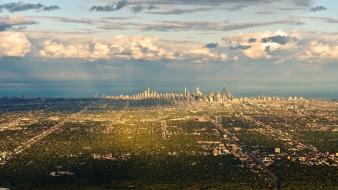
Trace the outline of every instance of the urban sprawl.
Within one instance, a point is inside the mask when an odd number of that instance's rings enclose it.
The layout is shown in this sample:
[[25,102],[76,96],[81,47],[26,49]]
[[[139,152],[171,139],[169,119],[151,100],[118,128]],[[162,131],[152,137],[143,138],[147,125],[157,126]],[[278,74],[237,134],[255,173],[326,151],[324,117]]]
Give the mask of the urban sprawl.
[[201,189],[205,188],[228,189],[336,189],[338,182],[338,102],[331,100],[308,99],[301,97],[235,97],[225,88],[220,92],[203,93],[198,87],[192,94],[185,89],[182,93],[160,92],[149,89],[133,95],[107,96],[100,98],[59,99],[39,98],[1,98],[0,127],[0,186],[13,189],[32,188],[45,189],[56,183],[66,189],[89,187],[119,189],[180,189]]

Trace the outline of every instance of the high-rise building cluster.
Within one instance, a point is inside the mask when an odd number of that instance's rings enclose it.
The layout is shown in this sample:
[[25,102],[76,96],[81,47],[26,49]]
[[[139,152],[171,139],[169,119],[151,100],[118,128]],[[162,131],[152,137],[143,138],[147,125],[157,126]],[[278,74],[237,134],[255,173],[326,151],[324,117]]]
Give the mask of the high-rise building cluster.
[[164,100],[185,101],[193,101],[214,102],[221,102],[231,100],[233,97],[230,91],[227,91],[225,87],[222,92],[212,92],[205,94],[204,95],[198,86],[195,91],[191,93],[185,87],[184,92],[180,93],[174,92],[161,92],[148,88],[144,91],[133,95],[108,96],[104,96],[105,99],[120,100]]

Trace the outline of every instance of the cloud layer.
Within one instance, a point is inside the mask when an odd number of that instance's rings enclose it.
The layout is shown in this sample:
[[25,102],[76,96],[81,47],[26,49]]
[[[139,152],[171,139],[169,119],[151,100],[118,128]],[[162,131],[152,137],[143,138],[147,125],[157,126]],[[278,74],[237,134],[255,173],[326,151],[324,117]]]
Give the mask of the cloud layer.
[[[207,11],[211,10],[220,9],[231,11],[239,10],[246,7],[253,6],[266,6],[267,4],[272,7],[275,7],[280,9],[289,10],[303,9],[306,7],[310,8],[314,0],[281,0],[277,1],[269,0],[207,0],[209,1],[201,0],[117,0],[100,0],[101,4],[94,5],[88,10],[93,11],[99,11],[104,12],[117,11],[127,7],[133,12],[136,13],[143,12],[141,11],[148,9],[147,13],[156,14],[171,14],[176,15],[190,13],[194,13],[202,11]],[[312,7],[309,11],[320,11],[325,7],[319,6],[317,7]],[[151,11],[154,9],[159,9],[155,11]]]
[[204,21],[163,21],[156,23],[145,23],[121,22],[107,22],[103,23],[101,22],[98,26],[98,28],[107,30],[124,29],[135,29],[143,31],[171,32],[176,31],[174,32],[185,31],[196,31],[207,32],[212,31],[214,32],[240,30],[243,29],[260,27],[276,25],[300,25],[304,23],[300,20],[294,19],[284,19],[282,20],[278,20],[263,22],[243,22],[239,23],[227,21],[220,22]]
[[221,42],[212,42],[205,45],[197,42],[181,41],[170,41],[150,36],[128,36],[120,35],[109,39],[89,38],[79,37],[78,35],[64,36],[62,38],[38,37],[31,35],[32,39],[27,38],[26,34],[22,32],[6,32],[0,32],[0,57],[22,57],[28,54],[32,56],[41,57],[49,59],[56,59],[60,58],[71,59],[100,60],[110,60],[114,61],[123,60],[165,61],[174,62],[189,62],[196,63],[215,62],[222,63],[230,61],[249,60],[269,60],[273,63],[282,63],[286,61],[331,63],[338,60],[338,35],[334,34],[326,34],[276,31],[277,32],[260,32],[231,35],[225,36]]
[[112,39],[107,41],[96,39],[89,40],[81,39],[71,43],[60,40],[47,40],[43,42],[39,55],[43,57],[54,58],[72,58],[87,59],[91,60],[96,59],[123,60],[145,60],[149,61],[160,60],[176,60],[209,61],[224,61],[228,58],[225,53],[216,54],[209,51],[209,49],[204,47],[200,44],[183,44],[175,45],[175,42],[165,42],[155,37],[135,36],[124,36],[117,36]]
[[[259,5],[264,4],[272,4],[277,2],[273,0],[207,0],[209,1],[201,0],[128,0],[127,3],[133,5],[167,5],[165,6],[172,5],[187,5],[208,6],[216,6],[225,5],[229,6],[230,5],[251,6]],[[287,6],[304,7],[309,6],[312,4],[313,0],[282,0],[278,1],[279,4],[283,4]],[[111,0],[103,0],[104,2],[109,3],[115,2],[117,1]]]

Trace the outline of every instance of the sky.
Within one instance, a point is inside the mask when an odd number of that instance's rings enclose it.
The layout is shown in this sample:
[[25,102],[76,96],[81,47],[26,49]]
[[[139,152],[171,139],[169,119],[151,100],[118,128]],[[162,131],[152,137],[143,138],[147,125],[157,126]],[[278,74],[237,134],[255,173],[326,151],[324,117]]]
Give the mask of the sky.
[[148,87],[155,88],[161,91],[182,91],[186,87],[192,91],[198,86],[206,92],[221,90],[224,84],[236,96],[257,96],[261,95],[282,96],[299,96],[334,99],[338,97],[338,3],[334,0],[192,0],[34,0],[18,1],[0,0],[0,96],[51,97],[87,97],[97,95],[113,95],[133,93]]

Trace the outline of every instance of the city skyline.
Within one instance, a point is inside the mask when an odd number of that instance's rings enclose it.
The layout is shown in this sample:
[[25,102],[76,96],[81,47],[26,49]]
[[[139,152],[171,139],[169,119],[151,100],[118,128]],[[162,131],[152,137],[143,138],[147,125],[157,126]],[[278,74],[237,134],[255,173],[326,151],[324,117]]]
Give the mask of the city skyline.
[[212,92],[205,94],[201,91],[199,87],[196,87],[195,91],[191,92],[186,88],[185,87],[183,92],[162,92],[157,90],[151,89],[149,87],[143,91],[133,94],[122,94],[118,96],[103,95],[102,98],[106,99],[117,100],[130,100],[134,101],[145,100],[156,100],[189,101],[193,101],[216,102],[220,102],[227,101],[233,98],[230,91],[228,91],[224,85],[222,91]]

